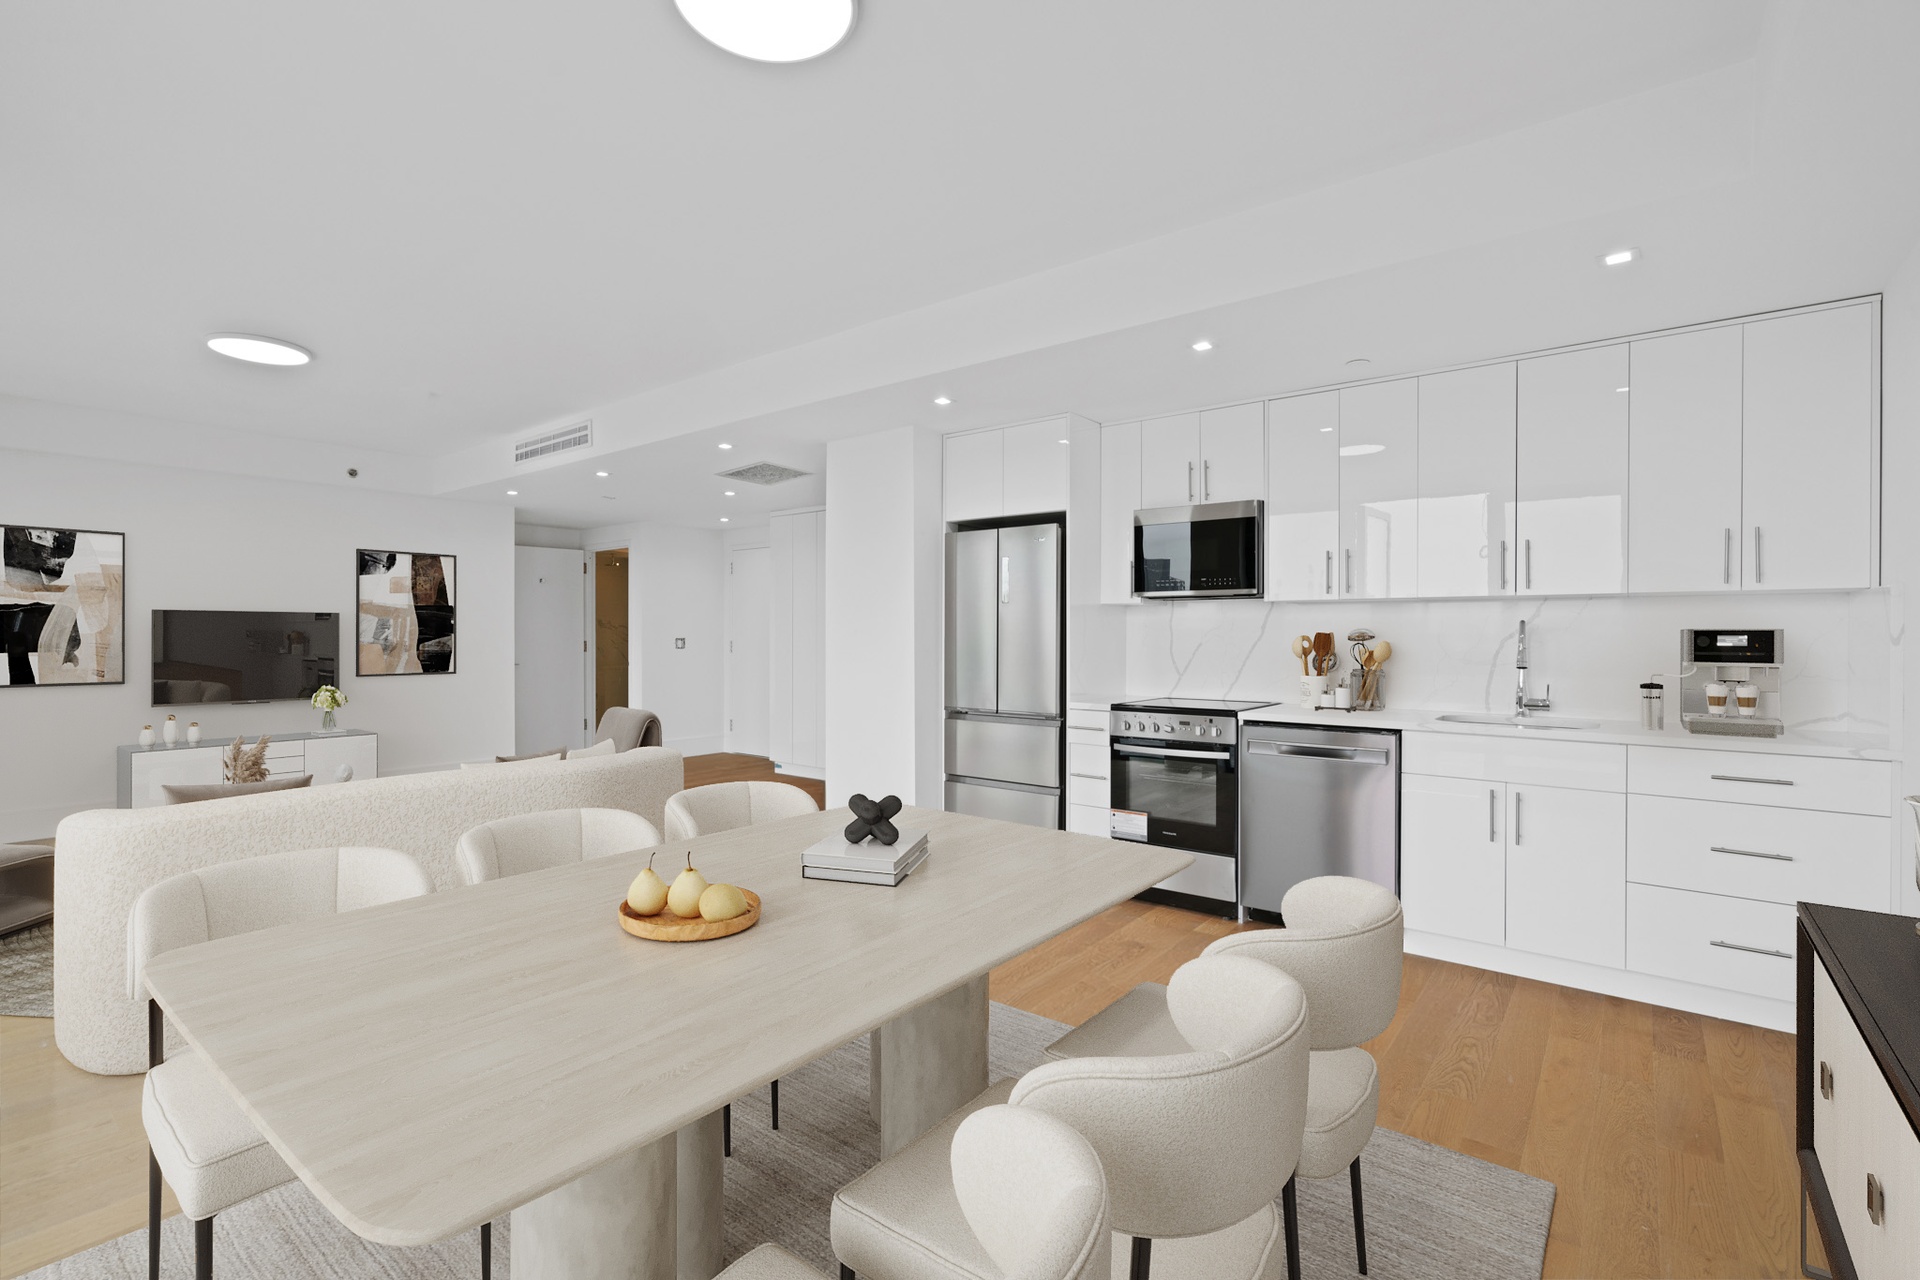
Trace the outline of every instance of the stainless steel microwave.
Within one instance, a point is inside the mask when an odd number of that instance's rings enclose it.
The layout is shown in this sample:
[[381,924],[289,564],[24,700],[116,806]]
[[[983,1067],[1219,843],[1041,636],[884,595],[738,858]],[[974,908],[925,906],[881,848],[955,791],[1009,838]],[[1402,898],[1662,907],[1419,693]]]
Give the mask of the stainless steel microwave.
[[1256,597],[1263,594],[1262,501],[1248,501],[1138,510],[1135,515],[1133,534],[1133,595],[1145,598],[1199,598]]

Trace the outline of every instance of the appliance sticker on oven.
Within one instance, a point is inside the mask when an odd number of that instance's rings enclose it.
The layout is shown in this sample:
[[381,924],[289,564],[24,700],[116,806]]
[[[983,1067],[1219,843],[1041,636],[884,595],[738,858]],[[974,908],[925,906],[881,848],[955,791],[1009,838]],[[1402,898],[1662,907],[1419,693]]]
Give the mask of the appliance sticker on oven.
[[1147,813],[1114,809],[1111,813],[1110,831],[1112,838],[1145,842],[1148,838]]

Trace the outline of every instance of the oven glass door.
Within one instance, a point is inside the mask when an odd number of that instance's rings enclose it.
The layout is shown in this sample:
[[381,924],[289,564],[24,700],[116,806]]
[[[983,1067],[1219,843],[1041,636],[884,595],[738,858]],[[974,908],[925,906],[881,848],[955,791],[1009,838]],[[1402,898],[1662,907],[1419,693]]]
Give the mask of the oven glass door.
[[[1111,803],[1114,810],[1147,814],[1144,842],[1189,851],[1234,856],[1236,851],[1237,769],[1231,749],[1179,746],[1150,741],[1115,738],[1111,744]],[[1115,837],[1141,839],[1127,834],[1116,824]]]
[[1243,515],[1220,516],[1165,523],[1136,523],[1134,530],[1134,592],[1142,596],[1216,596],[1257,595],[1262,591],[1260,563],[1260,518],[1251,512]]

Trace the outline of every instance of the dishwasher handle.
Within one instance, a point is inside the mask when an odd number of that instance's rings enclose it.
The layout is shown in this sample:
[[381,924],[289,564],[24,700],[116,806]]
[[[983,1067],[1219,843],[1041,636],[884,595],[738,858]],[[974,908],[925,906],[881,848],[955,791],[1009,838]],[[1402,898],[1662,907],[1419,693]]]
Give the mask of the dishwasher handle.
[[1291,756],[1372,765],[1386,765],[1391,763],[1390,753],[1383,749],[1326,745],[1250,738],[1246,743],[1248,754]]

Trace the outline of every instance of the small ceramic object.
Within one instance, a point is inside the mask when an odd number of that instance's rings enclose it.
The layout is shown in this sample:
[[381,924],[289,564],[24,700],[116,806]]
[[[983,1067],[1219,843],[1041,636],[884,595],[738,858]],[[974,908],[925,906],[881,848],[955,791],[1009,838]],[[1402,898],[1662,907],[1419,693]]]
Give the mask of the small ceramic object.
[[168,715],[162,727],[162,736],[164,744],[170,746],[177,744],[179,736],[179,726],[176,716]]
[[1301,677],[1302,705],[1306,707],[1318,707],[1329,694],[1331,686],[1331,675],[1306,675]]
[[1343,683],[1333,689],[1333,706],[1337,709],[1351,709],[1353,705],[1353,698],[1354,690],[1350,685]]
[[1705,690],[1709,713],[1713,715],[1725,715],[1727,711],[1727,702],[1729,694],[1729,685],[1716,681],[1708,684]]
[[187,742],[191,745],[197,745],[201,741],[202,733],[198,722],[189,722],[186,733]]
[[1733,690],[1738,715],[1750,717],[1757,714],[1759,689],[1756,685],[1749,683],[1742,683]]
[[155,741],[155,734],[152,724],[144,725],[138,736],[138,744],[142,747],[151,747]]

